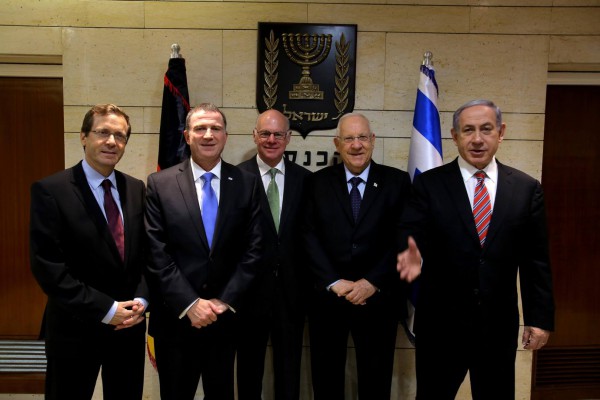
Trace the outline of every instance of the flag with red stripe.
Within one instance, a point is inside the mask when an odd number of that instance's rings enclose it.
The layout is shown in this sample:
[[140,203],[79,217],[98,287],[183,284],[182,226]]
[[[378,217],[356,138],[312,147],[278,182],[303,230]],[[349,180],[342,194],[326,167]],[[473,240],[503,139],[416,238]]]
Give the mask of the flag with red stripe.
[[158,166],[157,170],[162,170],[179,163],[190,156],[190,151],[183,134],[185,127],[185,121],[187,114],[190,109],[185,60],[184,58],[170,58],[168,66],[168,70],[165,72],[162,105],[159,143]]

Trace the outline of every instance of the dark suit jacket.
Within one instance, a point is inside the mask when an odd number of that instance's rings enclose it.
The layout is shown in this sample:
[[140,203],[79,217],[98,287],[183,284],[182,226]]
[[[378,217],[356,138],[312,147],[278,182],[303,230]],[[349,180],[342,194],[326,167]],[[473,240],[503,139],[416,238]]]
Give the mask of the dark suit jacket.
[[256,177],[222,161],[219,206],[212,248],[208,247],[189,158],[180,164],[149,176],[147,193],[146,226],[150,245],[149,277],[151,288],[155,288],[152,300],[154,304],[151,315],[149,333],[157,337],[177,338],[191,327],[189,319],[185,317],[179,320],[178,316],[198,297],[206,299],[217,298],[235,308],[239,308],[243,296],[257,272],[262,250],[262,240],[260,222],[260,191],[262,186]]
[[[310,171],[284,158],[285,167],[284,194],[280,219],[280,228],[278,233],[272,218],[268,201],[265,190],[261,190],[261,200],[263,236],[263,241],[265,246],[263,262],[266,268],[261,268],[261,273],[265,279],[257,279],[251,290],[257,304],[252,305],[257,311],[267,312],[271,306],[273,288],[269,286],[270,278],[267,274],[277,274],[283,285],[283,296],[289,310],[295,310],[303,304],[302,296],[306,283],[307,276],[302,258],[303,254],[301,239],[301,213],[304,182]],[[256,157],[255,156],[237,166],[251,173],[261,179]]]
[[[146,238],[143,221],[144,203],[144,182],[115,171],[118,189],[123,213],[125,240],[125,262],[121,259],[105,218],[88,184],[81,163],[34,183],[31,189],[30,246],[32,272],[43,290],[48,296],[44,328],[48,354],[76,354],[83,348],[89,349],[91,344],[114,331],[112,326],[101,322],[115,301],[131,300],[135,297],[148,298],[147,287],[142,272],[145,264]],[[139,325],[122,331],[140,331],[142,340],[146,324]]]
[[497,335],[514,344],[518,329],[517,286],[517,270],[520,274],[525,325],[551,330],[555,327],[543,194],[540,183],[522,172],[498,162],[498,177],[497,190],[491,222],[484,247],[480,246],[471,207],[457,160],[448,164],[428,171],[418,176],[413,183],[414,194],[403,218],[405,232],[413,234],[421,251],[423,262],[415,323],[417,337],[445,326],[459,328],[471,318],[475,306],[485,318],[484,326],[479,326],[483,338],[487,333]]
[[399,307],[401,302],[397,299],[400,282],[395,268],[396,262],[396,239],[397,225],[410,191],[410,178],[406,172],[371,162],[371,167],[360,209],[358,220],[354,223],[343,163],[328,167],[316,172],[307,179],[306,228],[305,236],[310,269],[313,273],[314,282],[316,290],[325,290],[327,286],[339,279],[345,279],[354,281],[364,278],[381,290],[381,298],[387,299],[390,306]]

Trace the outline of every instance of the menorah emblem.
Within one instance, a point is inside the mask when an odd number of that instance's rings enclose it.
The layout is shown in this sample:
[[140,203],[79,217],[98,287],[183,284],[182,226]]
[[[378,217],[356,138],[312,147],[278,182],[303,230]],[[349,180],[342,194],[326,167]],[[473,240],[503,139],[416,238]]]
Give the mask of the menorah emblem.
[[328,57],[331,48],[332,34],[317,34],[283,33],[282,35],[285,52],[289,59],[296,64],[302,67],[302,75],[298,84],[293,84],[293,90],[289,92],[289,98],[297,100],[305,99],[312,100],[323,100],[323,96],[324,92],[319,90],[319,85],[314,83],[310,75],[310,68],[319,64]]

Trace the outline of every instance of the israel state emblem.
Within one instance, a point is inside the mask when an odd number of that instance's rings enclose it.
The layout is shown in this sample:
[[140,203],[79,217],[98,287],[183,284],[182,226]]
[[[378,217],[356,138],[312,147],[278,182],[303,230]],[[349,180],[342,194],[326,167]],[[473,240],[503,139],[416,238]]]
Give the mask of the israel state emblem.
[[258,22],[258,55],[256,101],[259,112],[276,108],[289,118],[291,129],[298,131],[305,138],[312,130],[325,130],[335,128],[338,120],[342,115],[353,111],[354,107],[356,61],[356,25],[338,25],[291,23],[272,23]]

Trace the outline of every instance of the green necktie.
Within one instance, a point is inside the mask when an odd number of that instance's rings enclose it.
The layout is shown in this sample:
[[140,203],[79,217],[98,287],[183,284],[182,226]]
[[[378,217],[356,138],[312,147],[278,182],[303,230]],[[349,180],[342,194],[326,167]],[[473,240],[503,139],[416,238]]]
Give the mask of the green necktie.
[[275,178],[278,171],[276,168],[271,168],[269,171],[271,178],[267,188],[267,196],[271,212],[276,229],[279,230],[279,213],[280,209],[279,198],[279,190]]

